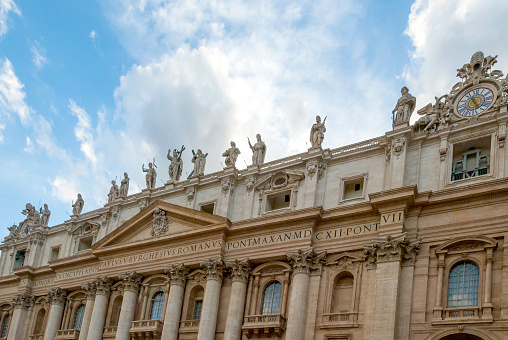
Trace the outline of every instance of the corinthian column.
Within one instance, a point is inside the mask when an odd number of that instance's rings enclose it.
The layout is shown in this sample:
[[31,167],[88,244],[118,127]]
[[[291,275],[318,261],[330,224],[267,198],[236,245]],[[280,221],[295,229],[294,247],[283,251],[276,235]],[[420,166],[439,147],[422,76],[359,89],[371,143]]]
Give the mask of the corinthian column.
[[65,300],[66,292],[60,288],[54,288],[48,291],[48,296],[51,301],[51,306],[49,315],[44,336],[44,340],[53,340],[56,334],[56,332],[60,327],[62,319]]
[[315,254],[312,247],[304,250],[290,251],[287,252],[288,261],[290,261],[293,269],[293,274],[290,304],[288,315],[286,334],[286,339],[297,340],[304,340],[307,308],[308,292],[310,280],[310,270],[326,257],[326,252]]
[[201,262],[201,265],[206,272],[206,286],[198,334],[197,340],[211,340],[215,339],[215,332],[220,298],[220,294],[223,276],[224,263],[221,257],[206,260]]
[[130,330],[132,322],[134,318],[138,292],[142,277],[133,271],[118,275],[123,284],[123,298],[121,308],[115,340],[130,340]]
[[93,284],[96,288],[96,295],[89,329],[88,334],[87,340],[101,340],[104,328],[104,324],[106,315],[106,311],[109,299],[110,294],[110,290],[112,282],[108,277],[103,276],[96,279]]
[[81,286],[81,289],[85,292],[86,296],[86,300],[85,311],[83,319],[79,336],[79,340],[86,340],[87,338],[91,320],[95,299],[95,285],[92,283],[88,283]]
[[170,281],[170,285],[169,296],[165,314],[165,316],[161,338],[161,340],[177,340],[183,300],[186,277],[189,271],[187,267],[182,264],[168,266],[165,271],[169,275]]
[[8,332],[7,340],[17,340],[23,338],[23,334],[25,330],[24,327],[27,309],[31,307],[35,301],[35,297],[29,294],[25,293],[19,293],[13,296],[13,301],[14,309]]
[[245,304],[247,286],[249,275],[251,271],[250,263],[248,259],[226,262],[226,267],[231,270],[232,285],[228,311],[227,316],[225,330],[223,340],[241,340],[241,329]]

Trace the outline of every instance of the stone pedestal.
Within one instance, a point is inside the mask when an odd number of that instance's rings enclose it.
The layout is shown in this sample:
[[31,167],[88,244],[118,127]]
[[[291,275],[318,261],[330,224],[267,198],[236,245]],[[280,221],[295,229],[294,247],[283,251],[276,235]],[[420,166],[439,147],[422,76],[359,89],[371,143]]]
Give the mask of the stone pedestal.
[[13,296],[13,301],[14,309],[11,320],[7,337],[7,340],[17,340],[22,339],[25,332],[24,328],[27,310],[32,306],[35,300],[35,297],[29,294],[25,293],[20,293]]
[[111,280],[106,277],[99,277],[94,283],[96,290],[96,294],[94,306],[91,318],[90,328],[89,328],[87,340],[101,340],[103,335],[104,325],[107,309],[110,294]]
[[204,267],[207,279],[199,328],[197,340],[214,340],[217,320],[223,274],[224,264],[222,258],[220,257],[215,259],[211,259],[201,262],[201,266]]
[[124,274],[119,275],[119,279],[123,282],[123,297],[121,309],[119,317],[118,326],[116,335],[115,340],[130,340],[130,330],[134,317],[136,306],[138,292],[141,281],[141,276],[134,272],[129,272]]
[[56,334],[56,331],[59,330],[62,320],[64,306],[66,293],[65,291],[59,288],[54,288],[48,291],[48,296],[51,301],[51,306],[49,316],[47,321],[46,328],[44,336],[44,340],[53,340]]
[[161,338],[161,340],[177,340],[183,301],[186,277],[189,269],[182,264],[177,265],[172,265],[165,269],[170,279],[170,285],[169,296],[165,314],[165,316]]
[[223,340],[241,340],[241,330],[243,319],[243,314],[245,306],[247,284],[251,269],[248,259],[228,262],[227,261],[226,266],[231,269],[232,281],[233,279],[228,310]]

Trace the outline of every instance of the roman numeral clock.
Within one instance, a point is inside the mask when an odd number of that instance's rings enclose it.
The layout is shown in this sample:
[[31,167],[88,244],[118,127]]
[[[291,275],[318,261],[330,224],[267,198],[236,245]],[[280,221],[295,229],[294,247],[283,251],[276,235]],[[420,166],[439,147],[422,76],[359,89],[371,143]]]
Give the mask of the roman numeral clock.
[[470,87],[458,95],[454,107],[454,111],[459,117],[470,118],[478,116],[488,110],[495,102],[497,95],[497,91],[495,87],[489,84],[484,83],[471,87]]

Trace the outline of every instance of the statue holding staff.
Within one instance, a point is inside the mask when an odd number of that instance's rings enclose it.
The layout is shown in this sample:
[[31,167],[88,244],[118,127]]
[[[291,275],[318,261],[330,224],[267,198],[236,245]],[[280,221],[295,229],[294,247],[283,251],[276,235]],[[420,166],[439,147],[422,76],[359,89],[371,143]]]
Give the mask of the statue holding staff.
[[252,165],[256,165],[259,166],[263,164],[264,162],[265,157],[266,153],[266,145],[261,139],[261,135],[257,133],[256,137],[257,141],[253,146],[251,143],[249,137],[248,140],[249,146],[251,149],[253,153],[252,158]]

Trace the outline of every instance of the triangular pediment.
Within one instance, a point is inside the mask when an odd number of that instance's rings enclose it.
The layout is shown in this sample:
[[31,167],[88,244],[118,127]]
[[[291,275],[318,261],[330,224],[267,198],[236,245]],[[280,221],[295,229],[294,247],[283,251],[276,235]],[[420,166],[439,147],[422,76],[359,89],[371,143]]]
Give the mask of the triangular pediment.
[[160,201],[156,201],[134,216],[98,242],[93,247],[94,250],[102,249],[107,247],[144,242],[151,240],[158,240],[201,231],[220,225],[225,226],[230,224],[229,220],[223,217],[195,210]]

